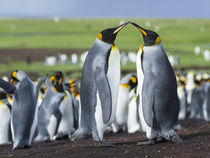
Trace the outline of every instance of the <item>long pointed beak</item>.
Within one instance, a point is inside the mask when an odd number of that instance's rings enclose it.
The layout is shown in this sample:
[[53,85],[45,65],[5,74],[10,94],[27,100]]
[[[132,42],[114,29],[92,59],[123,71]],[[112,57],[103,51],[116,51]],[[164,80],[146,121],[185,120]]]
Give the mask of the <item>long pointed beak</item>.
[[126,22],[116,28],[116,30],[112,33],[114,34],[118,33],[123,27],[130,23],[130,21]]
[[141,27],[135,23],[131,22],[131,24],[138,28],[143,35],[146,36],[147,36],[147,34],[145,30]]

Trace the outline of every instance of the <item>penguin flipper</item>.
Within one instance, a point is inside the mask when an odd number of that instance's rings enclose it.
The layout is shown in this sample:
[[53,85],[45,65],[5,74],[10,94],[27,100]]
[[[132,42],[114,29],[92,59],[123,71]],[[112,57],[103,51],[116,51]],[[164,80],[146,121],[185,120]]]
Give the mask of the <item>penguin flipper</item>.
[[56,120],[57,124],[56,122],[55,134],[56,136],[58,129],[58,128],[60,124],[62,117],[62,115],[59,109],[58,109],[52,114],[55,116]]
[[143,112],[144,118],[148,126],[151,127],[153,126],[153,122],[154,114],[153,110],[154,106],[153,108],[155,97],[155,92],[156,82],[155,78],[153,74],[150,74],[150,78],[149,78],[146,80],[144,80],[143,87],[142,100]]
[[101,102],[103,118],[103,122],[107,124],[110,119],[112,110],[112,103],[111,90],[109,84],[108,79],[105,72],[102,68],[98,67],[97,66],[94,74],[95,82],[97,89],[99,93],[99,95]]
[[0,78],[0,87],[4,89],[7,93],[13,94],[16,88],[8,82],[3,80],[3,79]]
[[37,85],[37,90],[39,90],[40,89],[42,84],[44,83],[48,76],[48,74],[47,74],[42,77]]

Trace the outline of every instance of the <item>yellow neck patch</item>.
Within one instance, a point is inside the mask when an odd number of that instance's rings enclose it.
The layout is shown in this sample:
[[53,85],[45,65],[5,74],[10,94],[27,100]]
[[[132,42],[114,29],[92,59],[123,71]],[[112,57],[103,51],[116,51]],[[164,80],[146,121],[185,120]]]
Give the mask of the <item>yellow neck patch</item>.
[[16,78],[16,72],[15,70],[12,74],[13,77]]
[[129,84],[121,84],[119,85],[125,88],[128,88],[129,86]]
[[118,49],[117,48],[115,44],[114,43],[112,46],[112,50]]
[[184,86],[179,86],[178,89],[183,91],[184,90]]
[[0,106],[4,106],[4,104],[0,99]]
[[59,82],[59,84],[62,84],[63,79],[60,79]]
[[53,76],[51,76],[50,79],[51,82],[53,83],[55,79],[55,77]]
[[58,91],[54,86],[53,89],[55,92],[59,92]]
[[140,54],[143,52],[143,48],[144,44],[142,44],[139,50]]
[[135,77],[131,77],[130,80],[134,83],[136,83],[136,78]]
[[154,45],[156,45],[160,43],[161,41],[161,40],[160,36],[158,36]]
[[102,42],[102,33],[99,33],[98,36],[98,40],[99,38]]
[[71,84],[75,82],[74,79],[70,78],[72,79],[69,79],[69,83]]
[[134,96],[134,99],[137,100],[137,96]]

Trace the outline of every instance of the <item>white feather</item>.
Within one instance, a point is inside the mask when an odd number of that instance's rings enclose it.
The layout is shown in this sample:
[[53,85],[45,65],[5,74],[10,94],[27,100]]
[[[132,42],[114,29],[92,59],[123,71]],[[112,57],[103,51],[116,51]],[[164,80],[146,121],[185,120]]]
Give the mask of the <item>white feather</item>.
[[110,53],[108,67],[107,76],[109,84],[111,89],[112,99],[112,112],[111,117],[108,123],[106,124],[104,124],[102,116],[101,102],[100,101],[98,93],[97,94],[97,102],[95,115],[96,125],[99,136],[102,141],[103,137],[103,134],[107,126],[113,122],[115,116],[117,103],[118,93],[120,81],[120,56],[119,51],[116,47],[115,49],[112,49]]
[[0,124],[0,145],[3,144],[7,144],[11,143],[9,141],[9,136],[8,134],[10,122],[10,115],[11,115],[9,110],[7,106],[6,104],[5,106],[5,104],[1,102],[0,105],[0,121],[1,119]]

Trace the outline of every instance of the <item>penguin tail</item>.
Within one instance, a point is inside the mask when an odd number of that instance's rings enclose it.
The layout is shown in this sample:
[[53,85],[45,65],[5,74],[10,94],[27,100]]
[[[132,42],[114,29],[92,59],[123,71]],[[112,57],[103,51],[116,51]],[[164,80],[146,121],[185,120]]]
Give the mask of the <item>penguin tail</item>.
[[69,138],[70,140],[76,142],[74,141],[78,141],[86,137],[88,133],[84,130],[82,128],[78,128],[73,135],[69,135]]

